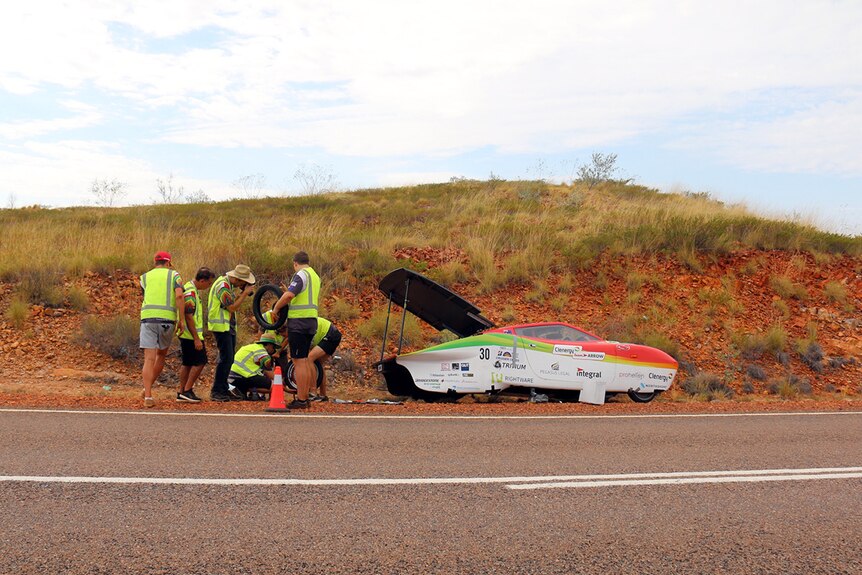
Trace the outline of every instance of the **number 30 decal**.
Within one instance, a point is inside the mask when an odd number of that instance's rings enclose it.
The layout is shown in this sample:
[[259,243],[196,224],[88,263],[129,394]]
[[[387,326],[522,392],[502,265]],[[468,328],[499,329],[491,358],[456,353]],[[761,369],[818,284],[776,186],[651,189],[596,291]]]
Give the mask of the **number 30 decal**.
[[490,359],[490,349],[488,348],[480,348],[479,353],[479,359],[482,360]]

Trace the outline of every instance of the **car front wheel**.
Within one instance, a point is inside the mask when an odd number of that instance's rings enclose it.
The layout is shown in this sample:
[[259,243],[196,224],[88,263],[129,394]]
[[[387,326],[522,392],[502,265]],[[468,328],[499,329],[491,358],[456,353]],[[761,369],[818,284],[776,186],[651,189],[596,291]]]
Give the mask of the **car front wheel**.
[[629,390],[627,393],[631,400],[637,403],[647,403],[653,400],[657,396],[659,392],[655,391],[647,392],[640,392],[633,390]]

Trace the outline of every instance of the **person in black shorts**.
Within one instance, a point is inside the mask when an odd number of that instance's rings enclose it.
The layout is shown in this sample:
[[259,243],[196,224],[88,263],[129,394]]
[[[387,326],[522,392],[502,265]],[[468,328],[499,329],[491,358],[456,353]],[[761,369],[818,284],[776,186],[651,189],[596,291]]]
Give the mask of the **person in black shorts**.
[[[311,343],[312,348],[308,355],[309,362],[313,365],[319,360],[322,369],[324,363],[332,357],[342,338],[340,331],[328,320],[318,316],[318,329]],[[326,369],[323,369],[322,379],[317,394],[310,394],[311,401],[328,401]]]
[[201,267],[197,272],[194,279],[184,285],[184,313],[186,320],[186,328],[179,336],[182,360],[182,365],[179,372],[179,387],[176,402],[184,402],[197,403],[202,400],[194,393],[193,387],[207,362],[207,355],[203,337],[204,332],[203,309],[199,294],[199,290],[205,290],[210,288],[216,276],[209,268]]

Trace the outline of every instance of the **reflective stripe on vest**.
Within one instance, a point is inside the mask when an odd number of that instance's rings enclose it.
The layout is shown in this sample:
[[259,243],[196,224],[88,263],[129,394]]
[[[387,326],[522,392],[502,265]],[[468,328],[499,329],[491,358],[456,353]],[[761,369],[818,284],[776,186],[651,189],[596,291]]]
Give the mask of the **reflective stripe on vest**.
[[262,369],[256,360],[260,359],[269,355],[265,348],[260,344],[253,343],[242,347],[237,352],[230,371],[244,377],[250,377],[256,375],[262,374]]
[[312,348],[318,344],[326,335],[332,325],[330,321],[321,317],[317,317],[317,330],[312,340],[311,345]]
[[288,309],[288,318],[317,318],[319,300],[320,284],[320,279],[316,272],[310,267],[306,267],[298,271],[297,274],[306,271],[303,290],[292,299]]
[[176,321],[176,310],[174,299],[173,281],[177,272],[168,268],[154,268],[140,277],[141,283],[144,290],[144,297],[141,308],[141,319],[164,319],[170,321]]
[[[185,297],[185,293],[191,292],[193,293],[196,306],[193,318],[197,334],[201,340],[203,338],[204,329],[203,324],[203,310],[198,293],[193,281],[189,281],[184,286],[184,299]],[[184,331],[179,337],[182,339],[194,339],[187,325],[186,324]],[[185,313],[185,301],[183,301],[183,313]]]
[[229,282],[225,276],[221,276],[211,285],[208,297],[208,329],[212,332],[227,332],[230,328],[230,312],[223,308],[217,294],[220,290],[222,282],[227,282],[230,288]]

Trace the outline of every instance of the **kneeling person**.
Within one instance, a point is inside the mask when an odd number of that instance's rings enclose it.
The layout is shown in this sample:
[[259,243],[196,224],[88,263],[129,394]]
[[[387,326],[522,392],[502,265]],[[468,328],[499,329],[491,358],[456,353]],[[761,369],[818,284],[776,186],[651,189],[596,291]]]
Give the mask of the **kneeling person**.
[[317,394],[312,397],[310,395],[312,401],[328,401],[326,371],[323,367],[323,363],[331,358],[342,339],[342,335],[338,329],[328,320],[321,317],[317,317],[318,325],[317,330],[312,340],[312,348],[308,356],[309,363],[313,365],[318,359],[323,370],[321,382]]
[[248,400],[253,392],[268,392],[274,375],[272,355],[276,352],[276,340],[269,334],[264,334],[254,343],[241,347],[236,353],[227,382],[237,388]]

